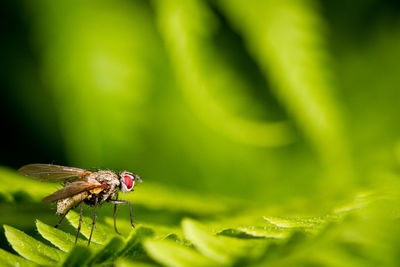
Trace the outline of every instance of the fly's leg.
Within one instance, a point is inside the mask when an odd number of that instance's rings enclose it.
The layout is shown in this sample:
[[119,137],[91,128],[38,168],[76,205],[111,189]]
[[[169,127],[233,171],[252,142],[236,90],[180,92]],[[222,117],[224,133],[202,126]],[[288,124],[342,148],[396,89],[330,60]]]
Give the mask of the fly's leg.
[[[114,204],[114,213],[113,211],[114,226],[115,232],[120,235],[120,234],[117,229],[116,222],[116,216],[117,208],[117,204]],[[117,192],[115,200],[118,200],[118,194]]]
[[97,215],[96,213],[98,202],[98,198],[96,195],[95,199],[94,208],[94,215],[92,224],[91,231],[88,242],[88,247],[90,244],[92,235],[96,220]]
[[76,245],[78,238],[80,232],[82,219],[83,213],[83,207],[84,203],[82,200],[81,204],[81,208],[80,213],[79,223],[78,225],[77,232],[75,242]]
[[63,214],[61,218],[58,222],[54,227],[57,228],[61,223],[66,216],[70,210],[70,209],[65,213]]
[[132,227],[135,228],[135,225],[133,223],[132,208],[131,203],[128,201],[111,200],[110,200],[108,202],[112,203],[116,205],[119,205],[124,204],[129,205],[130,211],[130,218]]

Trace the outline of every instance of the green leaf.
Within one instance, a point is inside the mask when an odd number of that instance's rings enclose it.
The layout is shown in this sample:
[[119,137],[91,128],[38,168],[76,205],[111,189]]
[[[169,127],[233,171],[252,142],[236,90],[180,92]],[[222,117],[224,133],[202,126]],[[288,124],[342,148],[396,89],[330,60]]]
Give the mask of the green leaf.
[[143,248],[142,243],[146,238],[153,237],[155,232],[151,229],[146,227],[139,227],[135,230],[131,231],[130,235],[127,239],[126,246],[125,246],[119,256],[126,257],[136,258],[142,256],[146,254]]
[[221,235],[233,237],[245,239],[258,238],[267,238],[282,239],[286,238],[290,235],[290,231],[286,229],[282,229],[278,227],[267,227],[253,226],[249,226],[251,227],[246,227],[228,228],[224,229],[216,234]]
[[335,208],[333,212],[333,216],[337,216],[339,217],[345,215],[345,214],[365,207],[376,201],[378,198],[375,193],[369,192],[363,192],[356,195],[353,200],[340,206]]
[[[104,244],[108,240],[114,236],[115,236],[114,231],[111,232],[109,227],[108,227],[104,225],[99,222],[96,222],[95,229],[94,227],[91,242],[94,242],[100,244]],[[87,238],[89,238],[92,226],[92,222],[93,220],[94,219],[83,216],[82,219],[81,228],[80,233],[82,234]],[[74,211],[70,211],[66,216],[66,217],[71,224],[76,228],[78,227],[79,223],[79,219],[80,215]]]
[[92,252],[87,246],[79,246],[80,245],[73,247],[73,248],[68,255],[60,265],[60,266],[67,267],[81,266],[85,266],[89,260],[92,253]]
[[185,219],[182,223],[184,233],[186,238],[193,243],[194,246],[205,255],[224,265],[231,265],[236,262],[247,258],[250,261],[261,257],[261,256],[265,251],[268,243],[264,240],[243,240],[213,235],[205,229],[205,227],[199,223],[191,219]]
[[326,223],[325,219],[321,217],[309,217],[311,218],[303,217],[289,217],[285,218],[281,217],[265,217],[264,215],[264,219],[268,222],[276,226],[283,228],[312,228]]
[[1,265],[4,266],[28,266],[26,267],[32,266],[36,266],[36,264],[21,257],[13,254],[2,249],[0,249],[0,257]]
[[65,256],[65,252],[51,247],[44,244],[27,235],[21,231],[10,226],[4,225],[5,233],[7,239],[15,251],[25,258],[33,261],[39,264],[48,265],[53,265],[61,260]]
[[[75,236],[53,227],[46,224],[38,220],[36,220],[36,225],[37,229],[42,236],[43,237],[57,247],[62,250],[67,252],[72,250],[75,246]],[[78,238],[77,245],[86,246],[87,246],[87,241]],[[94,247],[99,247],[99,245],[95,243],[94,243],[90,245]]]
[[112,262],[118,256],[118,252],[120,252],[125,246],[126,242],[121,237],[115,236],[104,246],[96,252],[96,253],[93,257],[90,263],[90,265],[94,265],[106,262]]
[[164,239],[165,240],[174,241],[172,242],[178,243],[183,245],[187,245],[179,238],[179,236],[174,233],[171,233],[167,235]]
[[264,215],[264,219],[270,224],[276,227],[281,229],[285,229],[290,231],[295,230],[299,230],[311,233],[315,233],[322,229],[326,224],[327,222],[326,218],[322,217],[269,217],[265,217]]
[[[198,116],[206,125],[220,134],[233,140],[247,145],[262,146],[279,146],[289,144],[293,139],[292,130],[286,122],[268,122],[257,119],[249,119],[240,112],[233,109],[232,105],[221,101],[224,97],[215,97],[215,91],[220,91],[222,95],[239,95],[241,106],[248,107],[259,104],[258,99],[246,104],[246,92],[251,85],[240,79],[240,71],[233,69],[231,64],[225,60],[215,46],[214,36],[218,23],[217,18],[204,1],[164,1],[154,1],[157,13],[159,29],[165,40],[167,50],[169,54],[186,100],[191,106]],[[205,62],[214,62],[209,65]]]
[[277,97],[295,120],[311,143],[317,150],[326,170],[332,175],[323,188],[332,187],[328,191],[341,191],[352,182],[352,160],[348,149],[347,134],[344,130],[342,111],[333,93],[335,88],[331,80],[330,67],[327,63],[329,56],[322,32],[324,21],[316,6],[317,1],[266,0],[261,3],[257,0],[244,1],[234,0],[220,0],[219,3],[229,20],[242,35],[254,58],[260,66],[266,77],[270,78]]
[[114,265],[117,267],[159,267],[159,265],[158,264],[154,264],[142,262],[134,261],[129,261],[126,259],[120,259],[116,261]]
[[181,267],[194,266],[192,267],[203,266],[222,266],[217,262],[204,256],[198,252],[193,249],[183,246],[177,244],[173,242],[165,240],[147,240],[144,242],[144,246],[149,256],[159,263],[168,266]]

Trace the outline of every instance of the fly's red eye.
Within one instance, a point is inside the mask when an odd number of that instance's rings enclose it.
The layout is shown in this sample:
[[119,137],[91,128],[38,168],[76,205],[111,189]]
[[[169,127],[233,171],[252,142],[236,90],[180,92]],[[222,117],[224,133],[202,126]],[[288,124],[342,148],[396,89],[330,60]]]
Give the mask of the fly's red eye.
[[131,189],[133,184],[132,178],[129,176],[124,176],[125,184],[127,188],[127,189]]

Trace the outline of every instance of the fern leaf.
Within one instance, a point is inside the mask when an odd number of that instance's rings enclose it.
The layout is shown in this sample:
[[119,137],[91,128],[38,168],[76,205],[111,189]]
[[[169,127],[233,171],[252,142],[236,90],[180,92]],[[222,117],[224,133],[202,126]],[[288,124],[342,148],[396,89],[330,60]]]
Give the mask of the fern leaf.
[[150,228],[146,227],[138,227],[137,229],[132,231],[127,239],[126,246],[125,246],[120,254],[121,257],[137,258],[138,257],[143,256],[146,254],[142,246],[142,242],[147,238],[153,237],[154,236],[154,232],[155,231]]
[[[93,231],[92,237],[92,241],[99,244],[104,244],[108,240],[115,236],[114,231],[109,231],[112,230],[108,227],[104,225],[99,222],[96,222],[96,226],[94,230]],[[81,224],[81,234],[82,234],[87,238],[89,238],[92,226],[92,218],[89,218],[85,216],[83,216]],[[72,227],[78,228],[80,215],[74,211],[70,211],[66,216],[67,220],[74,226]]]
[[[42,236],[43,237],[49,241],[54,245],[60,249],[67,252],[71,251],[76,245],[75,244],[75,236],[74,236],[63,231],[48,225],[38,220],[36,220],[36,226],[38,231]],[[88,242],[79,238],[77,244],[81,246],[86,246]],[[95,243],[93,243],[92,247],[98,247],[99,245]]]
[[86,266],[90,258],[91,258],[92,252],[87,246],[88,245],[84,246],[76,245],[68,254],[68,255],[59,265],[64,267],[85,266]]
[[119,252],[124,248],[126,244],[125,240],[120,237],[116,236],[111,239],[100,249],[98,249],[93,257],[90,262],[90,266],[91,265],[103,264],[109,262],[113,262],[117,257]]
[[182,223],[183,230],[186,238],[193,243],[194,246],[205,255],[224,265],[231,265],[245,259],[251,261],[261,257],[265,252],[267,245],[267,241],[261,240],[253,240],[247,239],[247,240],[223,237],[224,236],[216,236],[211,234],[199,223],[190,219],[185,219]]
[[46,265],[53,265],[60,261],[65,256],[65,252],[48,246],[41,242],[36,240],[23,232],[10,226],[4,225],[5,233],[6,237],[8,241],[16,252],[25,258],[30,260],[36,263]]
[[182,246],[170,241],[164,240],[148,240],[144,242],[144,246],[149,256],[159,263],[168,266],[184,267],[189,266],[197,267],[198,266],[222,266],[217,262],[204,256],[195,250],[187,247]]
[[25,266],[29,267],[32,266],[36,266],[36,264],[19,256],[13,254],[2,249],[0,249],[0,259],[2,266]]

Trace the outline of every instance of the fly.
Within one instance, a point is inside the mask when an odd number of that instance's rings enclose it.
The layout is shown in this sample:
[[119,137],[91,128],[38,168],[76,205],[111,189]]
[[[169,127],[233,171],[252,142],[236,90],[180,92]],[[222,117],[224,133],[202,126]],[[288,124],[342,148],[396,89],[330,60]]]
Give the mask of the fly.
[[127,171],[122,171],[118,173],[108,170],[101,170],[93,172],[78,168],[47,164],[29,164],[20,168],[18,172],[25,176],[41,181],[48,182],[54,182],[63,183],[64,187],[43,199],[44,202],[57,202],[57,214],[62,216],[55,227],[59,226],[69,211],[80,204],[80,215],[75,242],[76,244],[80,232],[84,205],[94,206],[94,214],[91,231],[88,241],[88,245],[90,245],[92,235],[96,220],[96,212],[97,206],[105,202],[114,203],[114,210],[113,214],[115,231],[119,234],[116,225],[116,216],[117,206],[122,204],[129,205],[130,211],[130,218],[132,227],[135,227],[133,222],[131,202],[118,200],[118,188],[123,193],[127,193],[133,190],[136,181],[142,182],[139,176]]

